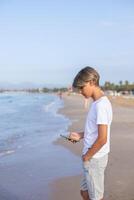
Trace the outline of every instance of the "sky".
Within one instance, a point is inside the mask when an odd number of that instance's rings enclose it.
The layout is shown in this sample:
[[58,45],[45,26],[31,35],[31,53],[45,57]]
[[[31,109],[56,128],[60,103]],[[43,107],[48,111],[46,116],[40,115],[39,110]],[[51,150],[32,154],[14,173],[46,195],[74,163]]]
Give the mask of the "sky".
[[21,1],[17,0],[0,0],[0,82],[18,83],[25,82],[31,82],[41,84],[66,86],[72,83],[74,77],[79,70],[86,66],[94,67],[100,73],[102,85],[105,81],[117,83],[121,80],[124,81],[134,82],[134,0],[93,0],[25,0]]

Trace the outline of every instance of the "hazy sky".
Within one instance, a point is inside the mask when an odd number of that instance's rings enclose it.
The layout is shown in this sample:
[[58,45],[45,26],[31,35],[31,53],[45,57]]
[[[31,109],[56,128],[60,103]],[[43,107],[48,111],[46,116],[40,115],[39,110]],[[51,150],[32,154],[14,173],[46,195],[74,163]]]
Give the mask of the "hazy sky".
[[59,0],[0,0],[0,82],[7,81],[13,83],[27,82],[67,85],[71,83],[74,76],[82,67],[89,66],[95,67],[101,73],[101,84],[108,80],[112,82],[119,82],[120,80],[134,82],[134,0]]

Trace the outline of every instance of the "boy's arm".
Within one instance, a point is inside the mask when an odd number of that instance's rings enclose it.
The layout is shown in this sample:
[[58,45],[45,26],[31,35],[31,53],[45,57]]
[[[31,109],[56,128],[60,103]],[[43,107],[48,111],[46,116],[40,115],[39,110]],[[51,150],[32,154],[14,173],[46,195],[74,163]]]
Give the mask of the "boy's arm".
[[105,143],[106,145],[107,139],[107,125],[101,124],[99,124],[98,127],[98,137],[94,144],[92,146],[86,153],[86,154],[82,156],[82,158],[84,162],[91,159],[93,155],[99,151],[102,147]]

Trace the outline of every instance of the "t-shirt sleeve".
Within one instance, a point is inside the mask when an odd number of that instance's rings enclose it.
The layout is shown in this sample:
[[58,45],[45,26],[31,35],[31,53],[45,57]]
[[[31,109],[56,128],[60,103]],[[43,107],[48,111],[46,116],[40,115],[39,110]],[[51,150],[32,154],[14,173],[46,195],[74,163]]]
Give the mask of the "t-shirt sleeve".
[[107,109],[106,105],[98,104],[100,105],[97,105],[96,109],[97,113],[97,117],[96,124],[104,124],[108,125],[109,124],[108,115],[108,107]]

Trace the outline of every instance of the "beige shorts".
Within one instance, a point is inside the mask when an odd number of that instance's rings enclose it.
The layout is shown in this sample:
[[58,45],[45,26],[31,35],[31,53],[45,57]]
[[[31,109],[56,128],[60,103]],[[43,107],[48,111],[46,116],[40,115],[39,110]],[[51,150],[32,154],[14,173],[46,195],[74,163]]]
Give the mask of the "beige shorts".
[[107,165],[108,159],[108,155],[106,155],[100,158],[93,158],[89,161],[83,162],[83,166],[84,174],[81,184],[81,190],[83,191],[88,190],[89,196],[91,200],[99,200],[103,198],[104,190],[104,172]]

